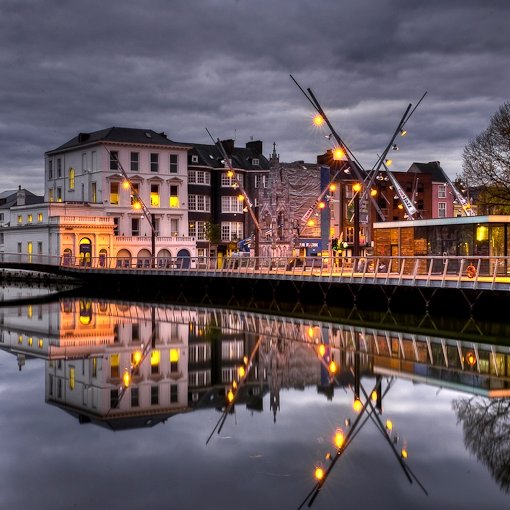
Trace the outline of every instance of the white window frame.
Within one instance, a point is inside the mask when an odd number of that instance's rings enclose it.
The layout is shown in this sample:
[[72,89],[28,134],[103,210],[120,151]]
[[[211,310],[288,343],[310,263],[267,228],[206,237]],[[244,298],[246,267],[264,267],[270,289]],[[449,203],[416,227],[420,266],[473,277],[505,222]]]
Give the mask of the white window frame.
[[446,185],[441,185],[439,186],[438,187],[438,192],[437,197],[440,198],[446,198]]
[[238,196],[233,196],[227,195],[229,196],[221,196],[221,213],[243,213],[243,202],[239,200]]
[[198,212],[210,212],[211,207],[211,197],[208,195],[204,195],[192,194],[188,196],[188,210]]
[[228,241],[239,240],[243,238],[243,222],[221,222],[221,241]]
[[438,202],[438,218],[446,218],[447,206],[446,202]]

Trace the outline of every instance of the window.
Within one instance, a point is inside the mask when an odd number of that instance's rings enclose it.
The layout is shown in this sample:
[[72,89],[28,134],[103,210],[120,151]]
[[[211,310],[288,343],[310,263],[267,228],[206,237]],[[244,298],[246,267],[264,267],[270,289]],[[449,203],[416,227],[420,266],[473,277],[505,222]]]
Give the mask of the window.
[[38,221],[39,223],[43,222],[43,213],[38,213]]
[[75,386],[75,367],[71,366],[70,365],[69,374],[69,388],[70,390],[74,390]]
[[119,236],[119,225],[120,219],[119,217],[115,217],[113,218],[114,222],[114,234],[115,236]]
[[170,359],[170,372],[175,374],[178,370],[179,354],[179,350],[174,348],[175,349],[170,349],[169,357]]
[[170,403],[177,403],[178,401],[178,386],[176,385],[171,385],[170,388]]
[[171,218],[170,222],[171,234],[171,235],[176,236],[179,234],[179,220],[175,218]]
[[131,235],[134,236],[139,236],[140,234],[140,218],[131,218]]
[[268,176],[266,175],[256,175],[255,178],[255,188],[267,188],[268,184]]
[[74,190],[75,188],[75,172],[74,168],[70,167],[68,172],[69,190]]
[[118,170],[119,166],[119,156],[118,151],[110,151],[110,170]]
[[169,206],[172,208],[179,208],[179,204],[178,187],[177,185],[170,185],[170,189]]
[[243,201],[239,200],[238,196],[221,196],[221,213],[243,213]]
[[113,408],[117,408],[119,405],[119,393],[118,389],[111,389],[110,392],[110,406],[113,410]]
[[157,153],[151,153],[150,156],[150,168],[151,172],[158,172],[159,170],[159,154]]
[[110,357],[110,375],[112,378],[116,378],[120,377],[120,373],[119,364],[120,358],[119,354],[111,354]]
[[205,222],[203,221],[193,221],[189,222],[189,236],[194,237],[198,240],[202,241],[206,240],[205,231]]
[[130,157],[130,170],[134,172],[138,172],[139,170],[139,153],[137,152],[131,152]]
[[257,158],[253,158],[252,161],[252,165],[255,166],[259,166],[259,159]]
[[194,163],[198,163],[199,158],[198,157],[197,155],[192,155],[191,158],[191,162]]
[[20,255],[22,252],[22,244],[23,243],[19,242],[17,244],[17,251]]
[[446,198],[446,185],[440,185],[438,188],[438,193],[437,197],[440,198]]
[[151,206],[155,207],[159,207],[160,206],[159,185],[157,184],[151,184],[150,198],[150,202]]
[[194,170],[190,170],[188,173],[188,182],[191,184],[197,184],[210,185],[210,173],[206,171]]
[[97,186],[96,182],[92,182],[91,185],[91,201],[94,203],[98,202],[97,201]]
[[159,403],[159,387],[157,386],[151,386],[151,405],[158,405]]
[[86,153],[82,153],[82,171],[86,171],[87,169],[87,155]]
[[27,217],[27,223],[32,223],[33,221],[33,216],[32,214],[28,214]]
[[131,193],[130,195],[131,205],[134,205],[135,202],[138,202],[139,192],[139,183],[131,183]]
[[159,374],[161,354],[159,350],[152,350],[151,353],[150,360],[151,370],[151,374]]
[[42,255],[43,253],[43,243],[39,241],[38,241],[37,245],[37,249],[38,255]]
[[139,405],[139,389],[136,387],[131,387],[131,407],[138,407]]
[[243,238],[243,222],[221,222],[221,241],[227,241],[238,240]]
[[157,237],[160,235],[159,226],[160,228],[160,219],[158,218],[154,218],[153,225],[154,230],[156,238]]
[[176,154],[170,154],[169,169],[170,173],[177,173],[178,171],[178,155]]
[[110,204],[113,205],[118,205],[119,203],[119,183],[117,182],[111,182],[110,185]]
[[60,158],[57,158],[57,177],[60,178],[62,177],[62,162]]
[[443,218],[446,217],[446,202],[438,202],[438,216],[439,218]]
[[221,186],[224,187],[231,187],[235,184],[237,185],[238,180],[240,185],[243,186],[244,182],[244,176],[241,174],[235,174],[237,175],[235,176],[229,177],[225,171],[221,176]]
[[95,151],[93,151],[91,157],[91,170],[92,172],[96,171],[97,167],[97,152]]
[[206,195],[189,195],[188,210],[191,211],[195,211],[210,212],[210,196]]
[[17,222],[18,224],[22,224],[23,222],[23,217],[22,215],[18,215],[17,218]]
[[53,179],[53,162],[54,161],[50,160],[48,162],[48,179],[51,180]]
[[62,188],[58,187],[57,190],[57,202],[62,202]]

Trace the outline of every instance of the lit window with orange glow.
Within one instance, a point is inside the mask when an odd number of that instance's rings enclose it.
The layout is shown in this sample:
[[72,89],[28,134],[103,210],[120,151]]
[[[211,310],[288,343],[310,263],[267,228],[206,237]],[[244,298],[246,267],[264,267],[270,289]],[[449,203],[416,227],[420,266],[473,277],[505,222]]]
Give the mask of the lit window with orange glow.
[[161,354],[159,350],[152,350],[150,360],[151,366],[158,366],[160,362]]

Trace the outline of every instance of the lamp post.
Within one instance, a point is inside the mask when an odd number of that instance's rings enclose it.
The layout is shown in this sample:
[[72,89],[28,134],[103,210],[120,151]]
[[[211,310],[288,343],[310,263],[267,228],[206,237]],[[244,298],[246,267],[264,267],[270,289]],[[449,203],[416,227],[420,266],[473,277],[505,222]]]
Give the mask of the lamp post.
[[354,193],[353,201],[354,207],[354,225],[353,248],[353,257],[359,257],[360,253],[360,248],[359,229],[360,219],[359,217],[360,213],[359,209],[360,203],[360,193],[363,186],[359,183],[355,183],[352,188]]

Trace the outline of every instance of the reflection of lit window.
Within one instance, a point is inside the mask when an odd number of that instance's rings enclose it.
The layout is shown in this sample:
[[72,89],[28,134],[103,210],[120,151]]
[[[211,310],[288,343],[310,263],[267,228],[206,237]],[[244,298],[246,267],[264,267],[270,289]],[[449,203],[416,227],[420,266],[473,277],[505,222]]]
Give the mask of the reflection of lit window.
[[28,340],[28,345],[31,346],[32,346],[33,342],[33,338],[31,337],[29,337]]
[[160,355],[160,351],[158,350],[153,350],[151,353],[151,374],[155,374],[159,373]]
[[110,357],[111,377],[119,377],[120,372],[119,371],[119,354],[112,354]]
[[32,305],[28,305],[27,310],[27,318],[32,318],[33,314],[33,310]]
[[178,371],[179,351],[178,349],[170,349],[170,371],[172,372],[176,372]]
[[74,390],[75,386],[75,369],[74,367],[70,367],[69,376],[69,386],[70,390]]
[[40,338],[38,341],[38,346],[39,348],[43,348],[43,339]]

